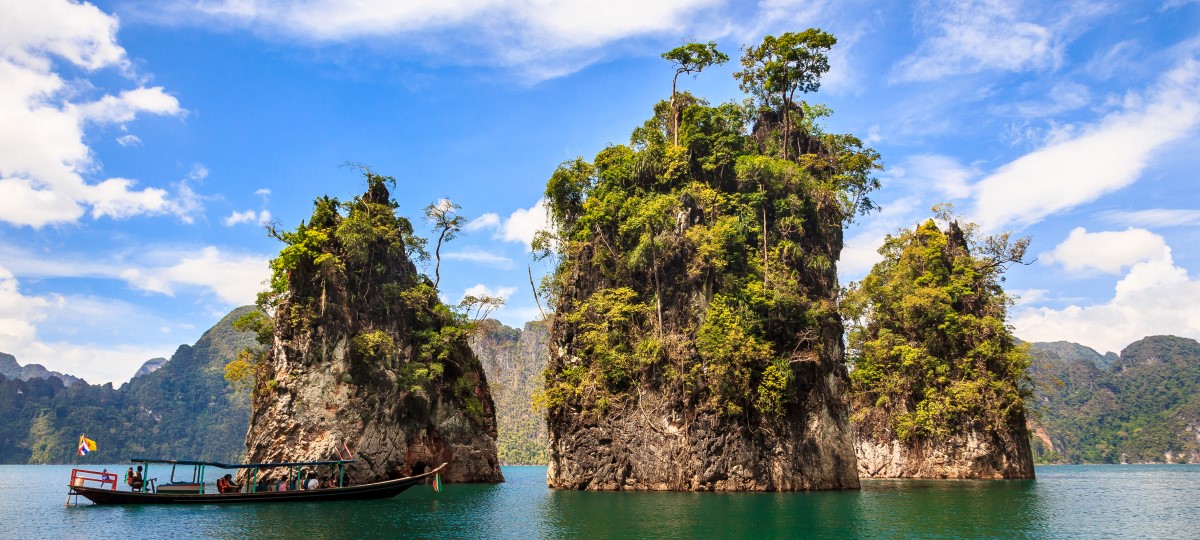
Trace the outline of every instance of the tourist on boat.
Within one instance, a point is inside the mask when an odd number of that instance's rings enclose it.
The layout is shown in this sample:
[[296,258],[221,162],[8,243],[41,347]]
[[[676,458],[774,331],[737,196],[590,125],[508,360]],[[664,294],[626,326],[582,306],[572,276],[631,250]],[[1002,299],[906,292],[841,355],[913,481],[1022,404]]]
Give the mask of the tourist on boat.
[[142,476],[142,466],[139,465],[129,478],[127,482],[131,489],[133,491],[137,492],[142,490],[144,483]]
[[233,483],[231,474],[227,474],[223,477],[218,479],[217,486],[219,493],[236,493],[241,489],[241,485]]
[[319,482],[315,472],[309,472],[307,479],[304,483],[304,490],[315,490],[319,488]]
[[281,492],[289,490],[288,482],[286,479],[282,479],[277,483],[274,491],[278,491]]
[[325,476],[319,486],[324,489],[334,488],[337,487],[332,475]]

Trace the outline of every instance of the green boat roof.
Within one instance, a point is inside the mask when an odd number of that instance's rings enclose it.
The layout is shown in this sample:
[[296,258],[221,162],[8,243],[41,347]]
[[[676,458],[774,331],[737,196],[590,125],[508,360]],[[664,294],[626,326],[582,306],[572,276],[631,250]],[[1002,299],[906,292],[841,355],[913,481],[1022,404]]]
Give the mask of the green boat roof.
[[149,458],[135,458],[130,460],[130,463],[161,464],[184,465],[196,466],[200,465],[228,469],[265,468],[282,467],[336,465],[343,464],[354,463],[356,460],[337,460],[302,462],[280,462],[258,463],[232,464],[204,461],[159,459]]

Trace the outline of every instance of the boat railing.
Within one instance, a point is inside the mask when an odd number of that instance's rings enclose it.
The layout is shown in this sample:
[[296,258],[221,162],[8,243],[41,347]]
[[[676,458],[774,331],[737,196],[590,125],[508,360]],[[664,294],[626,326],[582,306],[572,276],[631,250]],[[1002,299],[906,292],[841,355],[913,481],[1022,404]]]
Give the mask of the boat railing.
[[72,469],[70,486],[89,487],[98,487],[103,489],[106,485],[110,490],[117,490],[117,474],[104,471],[99,472],[79,469]]
[[78,501],[78,495],[73,488],[76,487],[94,487],[116,491],[117,477],[117,473],[110,473],[106,471],[95,471],[79,469],[72,469],[71,474],[71,478],[69,484],[70,488],[67,495],[66,505],[71,505],[74,497],[76,505]]

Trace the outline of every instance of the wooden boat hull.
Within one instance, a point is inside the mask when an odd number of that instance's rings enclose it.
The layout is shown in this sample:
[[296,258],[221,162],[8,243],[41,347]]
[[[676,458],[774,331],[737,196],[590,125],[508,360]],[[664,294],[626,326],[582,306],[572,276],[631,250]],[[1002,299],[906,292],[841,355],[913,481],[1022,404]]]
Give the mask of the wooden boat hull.
[[439,470],[435,470],[421,475],[368,484],[306,491],[302,490],[277,492],[271,491],[263,491],[250,493],[216,493],[196,494],[131,492],[80,486],[69,486],[72,493],[85,497],[98,505],[121,504],[217,504],[271,502],[312,502],[365,500],[391,498],[415,485],[423,483]]

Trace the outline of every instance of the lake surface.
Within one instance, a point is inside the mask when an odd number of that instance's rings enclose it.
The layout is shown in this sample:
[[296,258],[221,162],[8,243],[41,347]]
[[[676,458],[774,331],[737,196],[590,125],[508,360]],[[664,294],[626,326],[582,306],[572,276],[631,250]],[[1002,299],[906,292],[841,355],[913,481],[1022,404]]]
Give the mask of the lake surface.
[[[423,485],[390,500],[337,503],[273,503],[225,506],[64,506],[70,466],[0,466],[0,538],[297,538],[316,539],[371,538],[1057,538],[1200,538],[1200,465],[1126,466],[1039,466],[1036,481],[867,481],[861,491],[771,494],[669,493],[597,493],[550,491],[545,485],[545,467],[505,467],[506,483],[495,485],[450,484],[440,494]],[[107,465],[107,469],[122,474],[129,465]]]

